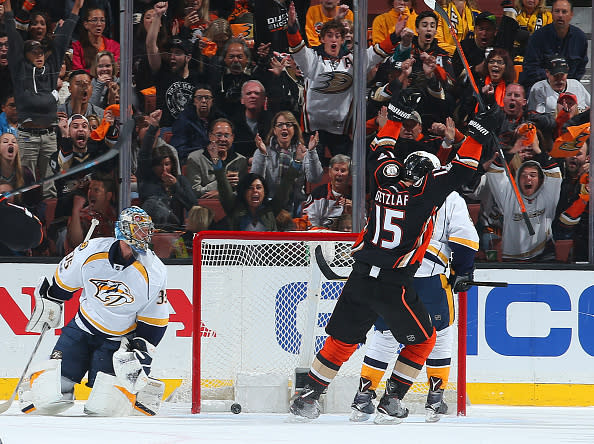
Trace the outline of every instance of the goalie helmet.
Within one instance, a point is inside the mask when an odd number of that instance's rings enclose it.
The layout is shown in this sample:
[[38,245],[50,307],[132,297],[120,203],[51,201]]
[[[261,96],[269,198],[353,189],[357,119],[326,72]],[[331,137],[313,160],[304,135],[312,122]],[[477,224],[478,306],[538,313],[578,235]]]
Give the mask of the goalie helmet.
[[150,216],[142,208],[134,206],[123,209],[115,225],[115,235],[116,239],[124,241],[136,251],[141,253],[147,251],[153,234],[154,225]]
[[423,177],[430,172],[441,167],[439,159],[433,154],[423,151],[416,151],[406,156],[404,163],[404,179],[411,180],[415,182]]

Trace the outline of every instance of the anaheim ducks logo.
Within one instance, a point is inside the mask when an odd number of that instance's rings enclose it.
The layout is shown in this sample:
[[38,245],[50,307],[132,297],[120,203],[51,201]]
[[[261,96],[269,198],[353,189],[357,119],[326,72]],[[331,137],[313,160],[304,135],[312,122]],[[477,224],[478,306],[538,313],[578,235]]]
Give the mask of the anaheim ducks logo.
[[323,94],[339,94],[349,89],[353,82],[352,76],[345,72],[327,72],[320,74],[316,80],[316,85],[312,88],[313,90]]
[[90,279],[90,282],[96,286],[97,290],[94,296],[102,302],[106,306],[120,306],[129,303],[133,303],[134,299],[128,286],[122,282],[109,280],[94,279]]

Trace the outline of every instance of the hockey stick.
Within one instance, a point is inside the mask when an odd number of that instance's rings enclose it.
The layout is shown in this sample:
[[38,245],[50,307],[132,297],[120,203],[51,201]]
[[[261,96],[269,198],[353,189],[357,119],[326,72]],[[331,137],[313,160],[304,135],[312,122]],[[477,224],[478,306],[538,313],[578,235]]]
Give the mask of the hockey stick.
[[[50,328],[48,324],[44,323],[42,330],[35,346],[33,350],[18,382],[9,400],[5,401],[4,403],[0,404],[0,414],[1,414],[8,410],[12,404],[16,397],[19,388],[28,371],[28,370],[33,359],[36,354],[39,347],[45,334]],[[89,241],[96,227],[99,223],[98,219],[92,218],[91,225],[82,243],[84,243]]]
[[93,167],[109,160],[110,160],[118,155],[121,147],[131,136],[135,124],[133,119],[129,119],[121,129],[119,138],[117,142],[113,147],[103,154],[94,159],[90,160],[86,162],[37,181],[29,185],[19,188],[16,190],[3,194],[2,197],[6,199],[26,192],[50,182],[70,176]]
[[320,244],[315,247],[314,253],[317,265],[324,276],[327,280],[342,281],[346,281],[348,278],[348,276],[341,276],[337,274],[332,270],[328,264],[325,259]]
[[[448,25],[450,32],[463,64],[477,100],[480,112],[484,112],[486,108],[481,96],[467,60],[461,46],[454,28],[450,20],[446,11],[434,0],[424,0],[425,4],[440,15],[444,19]],[[504,153],[499,140],[494,134],[491,134],[495,143],[505,171],[513,190],[521,211],[523,219],[530,235],[534,235],[535,231],[531,223],[524,203],[515,180],[512,175],[504,156]]]

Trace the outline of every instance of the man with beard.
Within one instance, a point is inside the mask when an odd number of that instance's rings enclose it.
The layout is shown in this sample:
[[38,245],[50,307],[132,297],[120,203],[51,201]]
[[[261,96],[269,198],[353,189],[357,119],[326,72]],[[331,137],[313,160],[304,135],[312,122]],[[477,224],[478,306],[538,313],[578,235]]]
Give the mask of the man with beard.
[[564,239],[574,239],[573,260],[578,261],[588,261],[588,237],[589,213],[588,209],[590,190],[587,182],[590,158],[588,151],[588,145],[584,144],[576,155],[565,159],[565,176],[562,182],[559,200],[557,207],[555,221],[553,225],[553,233],[555,240]]
[[58,107],[58,116],[67,119],[76,114],[80,114],[86,117],[92,115],[96,115],[103,120],[104,109],[89,102],[92,92],[92,76],[84,70],[80,69],[72,72],[69,78],[69,87],[70,95],[66,100],[64,104]]
[[209,142],[208,131],[210,124],[213,120],[222,116],[220,112],[213,107],[214,99],[214,95],[211,87],[205,84],[199,84],[193,94],[193,103],[185,108],[173,124],[172,130],[173,134],[170,143],[177,151],[181,164],[185,164],[188,155],[192,152],[207,146]]
[[174,122],[186,106],[192,99],[192,94],[196,84],[200,83],[200,77],[194,73],[190,72],[188,65],[192,55],[192,45],[189,41],[176,38],[171,39],[168,44],[168,50],[165,54],[169,59],[164,60],[157,44],[157,40],[162,18],[168,7],[168,2],[157,2],[154,7],[155,16],[147,32],[146,41],[147,54],[150,67],[156,86],[156,109],[161,109],[163,113],[160,123],[163,133],[169,133]]
[[213,87],[215,92],[215,104],[225,115],[230,116],[236,113],[237,108],[241,106],[241,90],[244,83],[253,78],[250,68],[251,62],[251,52],[244,40],[237,38],[231,38],[225,44],[222,51],[223,59],[223,65],[211,71],[210,83]]
[[[81,114],[74,114],[67,121],[64,117],[60,118],[59,128],[61,136],[58,143],[59,149],[51,158],[51,165],[55,173],[66,170],[95,158],[107,151],[107,146],[102,142],[93,141],[90,137],[90,127],[87,118]],[[115,159],[83,171],[78,174],[55,182],[58,196],[55,217],[55,225],[50,227],[48,235],[56,242],[58,253],[62,253],[67,219],[72,213],[74,197],[78,195],[86,197],[92,172],[99,171],[107,174],[115,171],[116,163]]]
[[[477,72],[482,72],[487,54],[487,48],[493,47],[497,25],[495,15],[490,12],[486,11],[479,14],[475,20],[475,25],[474,34],[462,40],[460,44],[469,65],[475,76]],[[453,68],[457,80],[464,71],[464,65],[457,51],[453,57]]]
[[210,128],[209,135],[210,142],[207,147],[191,153],[188,157],[185,174],[186,178],[190,181],[195,192],[199,198],[218,198],[217,182],[214,171],[214,166],[221,160],[228,180],[234,190],[238,186],[240,179],[248,172],[248,160],[240,154],[234,152],[232,146],[234,139],[234,130],[232,122],[223,118],[213,120]]

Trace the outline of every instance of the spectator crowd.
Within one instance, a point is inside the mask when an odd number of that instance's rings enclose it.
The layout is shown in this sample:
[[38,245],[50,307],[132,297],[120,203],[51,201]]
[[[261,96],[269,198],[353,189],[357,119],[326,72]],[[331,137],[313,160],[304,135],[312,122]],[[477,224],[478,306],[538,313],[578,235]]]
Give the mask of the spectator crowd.
[[[0,193],[14,190],[98,157],[114,146],[120,136],[120,65],[132,64],[132,110],[135,126],[132,138],[132,171],[122,173],[116,159],[18,196],[15,203],[26,207],[44,222],[44,242],[34,250],[18,252],[0,245],[0,255],[64,255],[81,242],[92,218],[100,220],[94,236],[113,236],[119,178],[130,173],[133,203],[146,209],[160,231],[180,234],[171,251],[172,257],[189,257],[193,232],[212,229],[252,231],[327,230],[352,231],[351,161],[354,129],[353,114],[353,2],[336,0],[220,0],[134,1],[132,59],[120,59],[118,8],[110,0],[3,0],[0,9]],[[395,148],[403,157],[419,149],[436,155],[444,167],[453,160],[464,139],[469,121],[480,111],[481,102],[503,114],[503,124],[483,153],[477,173],[460,191],[470,207],[480,239],[479,258],[486,260],[548,262],[559,260],[559,247],[573,241],[572,260],[588,261],[590,92],[581,82],[588,60],[588,42],[585,33],[573,24],[573,0],[504,0],[497,14],[484,10],[476,0],[442,0],[464,54],[461,58],[445,19],[416,0],[386,0],[385,11],[374,18],[368,36],[365,63],[367,78],[365,129],[369,146],[382,143],[382,130],[390,126],[390,102],[404,99],[415,111],[404,121]],[[535,232],[531,236],[524,221],[526,213]],[[518,193],[527,213],[519,210]]]

